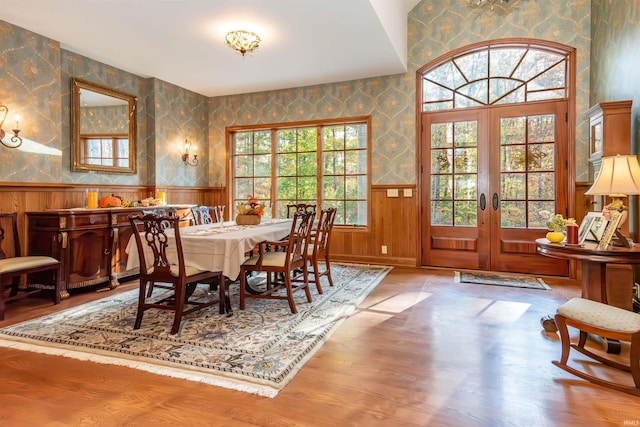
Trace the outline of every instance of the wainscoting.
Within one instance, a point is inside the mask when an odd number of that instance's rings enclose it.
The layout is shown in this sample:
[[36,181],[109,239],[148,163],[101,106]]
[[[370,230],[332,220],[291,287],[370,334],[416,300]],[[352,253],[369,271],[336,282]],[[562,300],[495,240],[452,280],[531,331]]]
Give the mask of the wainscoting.
[[[369,226],[363,229],[336,227],[332,236],[331,259],[362,263],[415,266],[417,261],[418,217],[418,200],[415,186],[373,186],[371,192],[371,209]],[[27,233],[26,212],[83,207],[86,203],[86,188],[97,188],[103,193],[111,192],[115,195],[132,200],[140,200],[155,194],[156,186],[55,184],[39,183],[0,183],[0,209],[4,212],[18,212],[19,229],[24,254],[28,251],[26,239]],[[159,187],[167,190],[167,204],[194,204],[217,205],[226,204],[226,187],[179,187],[163,186]],[[398,197],[387,197],[387,190],[398,190]],[[382,254],[382,245],[387,246],[387,254]],[[404,189],[410,190],[411,196],[404,196]]]

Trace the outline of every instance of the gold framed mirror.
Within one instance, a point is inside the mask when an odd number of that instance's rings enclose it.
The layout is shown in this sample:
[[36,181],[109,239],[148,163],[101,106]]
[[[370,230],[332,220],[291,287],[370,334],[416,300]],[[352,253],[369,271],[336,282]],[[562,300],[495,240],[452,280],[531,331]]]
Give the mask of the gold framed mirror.
[[72,108],[72,128],[71,171],[125,174],[135,174],[137,165],[136,157],[137,101],[135,96],[114,89],[77,78],[71,78]]

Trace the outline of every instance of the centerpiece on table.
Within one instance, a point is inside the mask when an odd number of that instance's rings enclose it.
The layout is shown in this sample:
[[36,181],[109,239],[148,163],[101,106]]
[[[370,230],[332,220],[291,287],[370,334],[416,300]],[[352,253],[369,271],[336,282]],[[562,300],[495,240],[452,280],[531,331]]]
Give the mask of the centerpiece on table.
[[573,226],[577,225],[575,219],[571,218],[563,218],[562,214],[558,213],[552,216],[549,211],[544,210],[539,212],[539,213],[543,218],[547,219],[546,225],[549,232],[546,235],[547,240],[554,243],[559,243],[563,241],[565,237],[564,233],[566,229],[567,225],[571,224]]
[[247,202],[239,202],[236,207],[237,214],[236,219],[236,224],[241,225],[256,225],[260,223],[261,217],[264,213],[265,206],[259,203],[258,199],[252,195],[248,195]]

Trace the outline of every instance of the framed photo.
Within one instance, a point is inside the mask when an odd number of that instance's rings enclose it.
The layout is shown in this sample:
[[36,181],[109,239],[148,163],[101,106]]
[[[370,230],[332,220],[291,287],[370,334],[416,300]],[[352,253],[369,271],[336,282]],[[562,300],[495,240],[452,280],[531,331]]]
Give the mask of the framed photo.
[[591,241],[600,242],[606,228],[607,222],[604,216],[601,212],[588,212],[583,222],[590,218],[590,222],[588,231],[585,239]]
[[608,221],[603,234],[599,243],[602,248],[606,248],[610,243],[613,237],[616,232],[622,217],[621,213],[616,211],[610,211],[610,220]]
[[582,221],[579,228],[578,233],[578,245],[582,245],[587,238],[589,234],[590,229],[595,217],[590,216],[588,212]]

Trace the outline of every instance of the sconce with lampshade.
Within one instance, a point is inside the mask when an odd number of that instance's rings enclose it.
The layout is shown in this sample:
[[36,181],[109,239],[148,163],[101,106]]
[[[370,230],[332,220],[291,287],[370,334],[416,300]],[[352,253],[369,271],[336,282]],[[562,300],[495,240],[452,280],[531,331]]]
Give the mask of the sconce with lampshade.
[[187,139],[185,139],[184,147],[183,150],[182,159],[185,164],[185,165],[192,166],[196,166],[199,162],[198,157],[197,159],[197,154],[192,154],[190,153],[191,149],[195,150],[195,146],[192,147],[191,141]]
[[6,132],[4,131],[3,126],[9,111],[8,107],[4,105],[0,104],[0,143],[5,146],[9,148],[19,148],[22,144],[22,139],[19,135],[20,132],[19,125],[20,116],[16,114],[14,117],[15,121],[15,127],[16,128],[12,129],[13,135],[9,141],[5,141]]
[[633,247],[633,242],[621,233],[619,228],[626,220],[628,216],[628,207],[624,205],[624,198],[631,195],[640,195],[640,165],[635,155],[617,155],[613,156],[603,157],[599,173],[591,187],[583,194],[588,195],[598,195],[611,197],[613,201],[604,207],[604,210],[615,210],[620,212],[623,216],[618,225],[618,230],[616,230],[617,241],[612,243],[628,247]]

